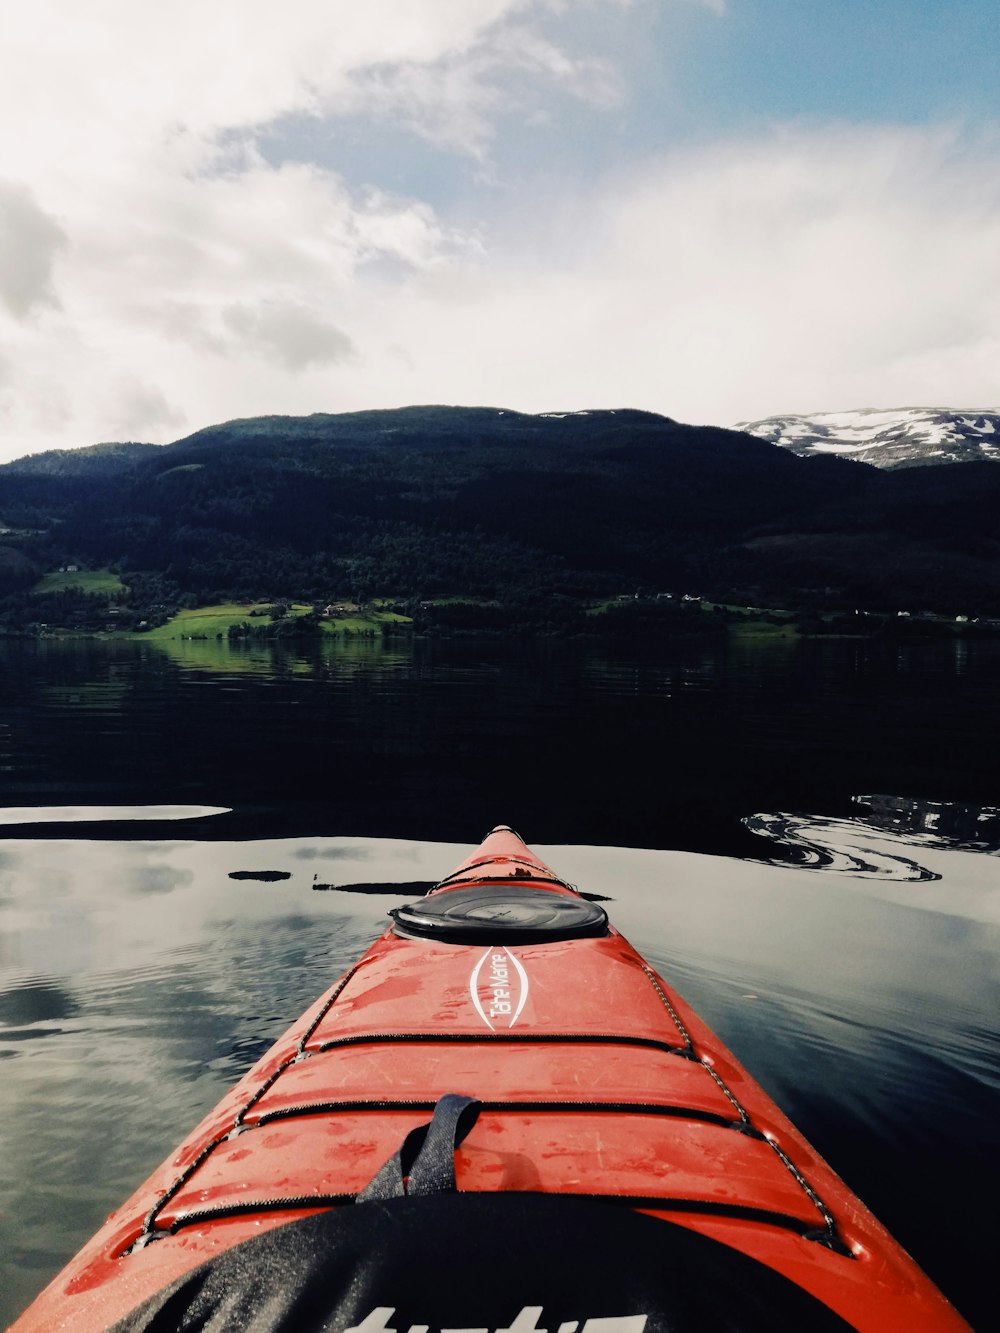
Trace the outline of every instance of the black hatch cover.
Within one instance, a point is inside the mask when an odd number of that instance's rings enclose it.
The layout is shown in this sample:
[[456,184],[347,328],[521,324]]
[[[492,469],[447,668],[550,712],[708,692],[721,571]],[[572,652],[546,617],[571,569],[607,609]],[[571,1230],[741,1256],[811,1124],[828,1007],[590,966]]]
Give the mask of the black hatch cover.
[[391,910],[395,932],[404,937],[430,938],[453,943],[487,943],[528,944],[607,935],[608,917],[600,906],[580,898],[528,886],[498,886],[494,884],[474,886],[441,892]]

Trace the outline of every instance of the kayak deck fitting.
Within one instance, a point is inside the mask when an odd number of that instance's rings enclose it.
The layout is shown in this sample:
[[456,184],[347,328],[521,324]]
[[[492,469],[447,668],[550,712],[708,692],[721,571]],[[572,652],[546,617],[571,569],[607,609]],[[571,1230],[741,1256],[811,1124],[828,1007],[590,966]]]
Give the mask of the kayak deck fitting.
[[393,925],[275,1044],[52,1282],[14,1326],[18,1333],[44,1329],[310,1328],[498,1333],[650,1333],[662,1329],[960,1330],[965,1322],[691,1009],[609,923],[605,911],[555,875],[504,825],[426,897],[392,911]]

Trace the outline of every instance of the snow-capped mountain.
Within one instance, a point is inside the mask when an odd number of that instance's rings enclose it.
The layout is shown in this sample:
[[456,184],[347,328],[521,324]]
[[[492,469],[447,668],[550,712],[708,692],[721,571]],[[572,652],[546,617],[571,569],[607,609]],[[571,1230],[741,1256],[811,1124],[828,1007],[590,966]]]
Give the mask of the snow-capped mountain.
[[886,469],[983,460],[1000,461],[1000,410],[968,411],[929,408],[873,409],[771,417],[760,421],[738,423],[737,428],[787,448],[799,455],[836,454]]

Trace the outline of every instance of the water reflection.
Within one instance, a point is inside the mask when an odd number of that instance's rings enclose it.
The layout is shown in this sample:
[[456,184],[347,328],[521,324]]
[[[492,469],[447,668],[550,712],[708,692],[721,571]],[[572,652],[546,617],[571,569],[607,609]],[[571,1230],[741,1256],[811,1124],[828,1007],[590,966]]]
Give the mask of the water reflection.
[[[4,847],[0,975],[0,1268],[0,1323],[9,1318],[235,1080],[386,924],[386,909],[413,897],[459,862],[472,847],[402,840],[318,837],[231,842],[10,839]],[[694,1004],[799,1124],[951,1294],[967,1295],[985,1242],[969,1236],[951,1252],[947,1219],[971,1204],[992,1129],[996,1070],[991,1034],[998,998],[995,960],[1000,931],[962,903],[972,887],[969,862],[997,874],[997,861],[950,848],[932,848],[937,882],[889,884],[901,893],[935,892],[948,900],[947,912],[890,899],[879,881],[842,874],[816,894],[817,878],[802,870],[689,853],[575,845],[538,847],[540,854],[588,895],[615,898],[612,919]],[[936,1158],[947,1126],[950,1171],[929,1208],[927,1160]],[[313,892],[327,868],[336,869],[337,892]],[[914,1208],[909,1184],[920,1176],[924,1206]],[[278,884],[262,878],[277,867],[285,877]],[[45,1041],[17,1040],[21,1033],[45,1033]],[[232,880],[234,865],[253,877]]]
[[304,648],[279,642],[268,643],[246,640],[204,639],[182,639],[146,640],[137,645],[144,651],[162,656],[164,660],[196,673],[223,673],[236,678],[257,675],[284,677],[316,675],[332,672],[340,675],[374,667],[381,671],[404,668],[412,659],[411,647],[406,641],[357,636],[328,639]]
[[746,828],[780,846],[782,853],[771,858],[774,865],[794,865],[805,869],[835,872],[854,876],[909,881],[938,880],[939,875],[909,856],[881,845],[871,839],[863,821],[825,818],[817,816],[780,813],[760,813],[744,818]]
[[[870,795],[851,798],[863,813],[849,818],[834,818],[811,814],[759,813],[746,817],[743,822],[748,831],[768,840],[775,847],[769,863],[848,875],[855,878],[903,882],[937,881],[943,877],[936,856],[938,850],[994,855],[1000,853],[1000,809],[888,795]],[[980,897],[991,919],[1000,912],[1000,884],[995,891],[988,881]],[[969,871],[963,877],[963,893],[968,893],[970,878],[978,883],[984,878]],[[951,858],[948,863],[953,871],[958,863]]]
[[[50,977],[32,977],[0,990],[0,1029],[22,1027],[68,1018],[76,1014],[78,1010],[77,1002],[66,989]],[[0,1030],[0,1041],[4,1040],[6,1035]]]
[[[823,642],[763,635],[663,643],[581,644],[555,640],[335,640],[298,652],[270,646],[250,649],[217,641],[172,641],[169,651],[153,642],[0,641],[0,772],[4,806],[17,809],[78,807],[90,823],[116,804],[137,806],[136,823],[170,807],[231,811],[198,837],[359,833],[458,841],[504,820],[554,841],[666,847],[752,856],[756,840],[739,822],[749,811],[820,811],[846,818],[853,792],[918,791],[945,800],[984,804],[995,796],[995,735],[1000,726],[1000,643],[968,640],[962,676],[956,676],[954,644],[894,645],[848,640]],[[139,836],[171,836],[151,828]]]
[[[0,1024],[0,1326],[187,1131],[239,1073],[384,928],[386,910],[438,880],[497,822],[510,822],[587,895],[614,899],[611,917],[700,1010],[853,1185],[971,1315],[993,1313],[986,1227],[975,1226],[980,1184],[996,1166],[985,1150],[995,1134],[1000,888],[996,794],[1000,643],[922,644],[721,637],[717,640],[592,645],[550,640],[335,641],[302,653],[201,643],[0,640],[0,798],[9,818],[0,850],[0,987],[14,1017]],[[920,792],[925,801],[854,793]]]
[[865,812],[864,821],[873,827],[899,833],[913,839],[915,835],[923,841],[932,840],[934,845],[991,853],[1000,852],[1000,809],[990,806],[969,805],[888,795],[863,795],[852,798]]
[[175,821],[204,818],[229,813],[228,807],[169,805],[124,806],[120,805],[86,806],[38,806],[0,807],[0,825],[11,825],[41,823],[67,823],[145,821]]
[[194,878],[194,870],[162,865],[151,865],[136,869],[128,890],[133,896],[144,897],[150,894],[166,894],[191,885]]

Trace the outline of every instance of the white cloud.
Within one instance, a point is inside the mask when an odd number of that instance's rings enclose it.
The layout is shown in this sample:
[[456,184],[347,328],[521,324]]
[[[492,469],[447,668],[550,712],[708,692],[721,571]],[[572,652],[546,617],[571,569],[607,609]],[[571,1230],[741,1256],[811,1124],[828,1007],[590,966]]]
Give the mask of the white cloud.
[[[499,107],[499,84],[505,72],[563,86],[581,97],[607,98],[610,76],[600,62],[566,56],[528,22],[539,0],[369,0],[362,6],[303,0],[280,12],[269,0],[178,0],[169,6],[139,5],[131,0],[32,0],[0,11],[0,244],[0,317],[5,309],[5,385],[0,400],[7,453],[106,438],[120,428],[161,440],[182,418],[197,424],[225,400],[276,382],[277,397],[293,402],[309,370],[341,367],[356,355],[351,318],[369,318],[372,299],[385,314],[399,276],[477,253],[479,232],[449,229],[421,199],[399,199],[370,181],[350,185],[331,171],[307,164],[270,165],[257,150],[258,135],[289,117],[355,115],[385,120],[481,158]],[[115,407],[115,385],[141,386]]]
[[[186,424],[199,425],[224,407],[226,415],[240,415],[245,393],[264,410],[263,386],[279,381],[282,401],[294,402],[297,380],[312,367],[341,367],[355,355],[350,320],[367,305],[362,290],[386,285],[385,273],[430,268],[475,245],[440,224],[426,205],[371,191],[353,195],[337,177],[304,164],[272,169],[259,161],[236,173],[194,179],[162,169],[120,179],[111,195],[79,199],[67,226],[70,242],[59,269],[59,310],[39,306],[29,327],[8,320],[4,335],[7,369],[0,405],[5,418],[4,447],[9,457],[40,448],[88,443],[127,431],[130,438],[168,439]],[[52,229],[40,226],[34,232],[39,264],[12,271],[20,283],[3,288],[8,303],[49,299],[48,270],[39,260],[51,250]],[[117,404],[120,376],[144,387]]]
[[[733,421],[790,409],[995,399],[1000,332],[1000,146],[944,131],[807,127],[663,156],[573,192],[558,175],[515,198],[494,180],[490,216],[475,216],[460,194],[453,224],[422,198],[399,197],[377,180],[350,181],[314,163],[270,164],[258,149],[264,131],[304,115],[335,140],[342,124],[398,126],[461,154],[455,173],[477,170],[510,119],[544,120],[549,94],[570,95],[610,114],[625,90],[620,71],[558,39],[570,31],[575,6],[547,0],[367,0],[363,6],[304,0],[280,12],[270,0],[179,0],[167,7],[122,0],[34,0],[0,9],[0,292],[2,451],[8,456],[122,436],[162,440],[231,416],[384,406],[413,401],[484,402],[530,409],[636,404],[690,420]],[[696,0],[722,14],[720,0]]]
[[25,186],[0,181],[0,300],[16,318],[22,319],[39,306],[57,304],[52,284],[53,267],[56,256],[66,243],[66,236],[56,222],[41,209]]
[[150,408],[145,429],[135,411],[125,412],[132,437],[165,439],[216,420],[268,412],[332,411],[424,401],[487,403],[525,409],[636,405],[688,420],[725,423],[790,410],[927,403],[988,406],[996,400],[1000,337],[1000,155],[995,143],[968,144],[957,133],[858,128],[792,131],[659,159],[639,172],[607,180],[585,198],[542,197],[477,236],[450,232],[426,205],[375,194],[355,198],[338,179],[309,167],[264,168],[208,180],[144,182],[131,202],[124,231],[114,216],[77,243],[78,268],[63,274],[64,311],[41,312],[8,357],[5,436],[18,454],[18,426],[34,447],[112,437],[123,419],[114,407],[122,375],[143,386]]
[[295,372],[314,365],[337,364],[350,360],[355,354],[355,349],[349,337],[303,305],[289,301],[265,301],[254,306],[242,303],[223,307],[222,320],[246,348],[266,357],[275,357],[287,370]]
[[268,0],[214,0],[209,9],[198,0],[175,0],[169,5],[137,4],[132,0],[34,0],[5,6],[0,17],[0,104],[7,113],[0,121],[0,157],[9,175],[71,177],[82,169],[104,171],[170,156],[192,168],[222,131],[251,130],[290,115],[380,110],[375,94],[402,116],[461,115],[496,96],[479,83],[506,65],[525,66],[578,82],[589,62],[571,61],[517,20],[520,13],[539,8],[537,0],[367,0],[361,5],[302,0],[283,10]]
[[485,33],[467,48],[446,52],[434,61],[382,62],[354,72],[345,91],[326,101],[328,110],[396,121],[432,142],[481,158],[486,156],[495,133],[497,119],[518,105],[511,98],[510,78],[513,73],[538,78],[548,88],[555,88],[597,105],[613,105],[622,95],[614,69],[603,59],[572,57],[527,23],[508,23]]
[[[636,404],[690,420],[726,423],[783,410],[934,402],[973,406],[997,401],[1000,345],[1000,144],[967,144],[957,132],[862,128],[791,130],[750,141],[688,151],[648,164],[645,174],[606,181],[598,195],[573,201],[538,201],[539,214],[557,214],[559,224],[543,231],[528,217],[487,264],[458,266],[413,280],[393,326],[394,336],[415,358],[411,386],[425,398],[506,404],[527,409]],[[573,243],[564,261],[558,251],[567,216],[575,220]],[[539,234],[551,248],[538,252]]]
[[129,373],[111,375],[104,391],[105,403],[104,418],[108,424],[108,438],[112,440],[136,440],[152,428],[159,431],[177,431],[184,423],[184,415],[170,405],[161,391]]

